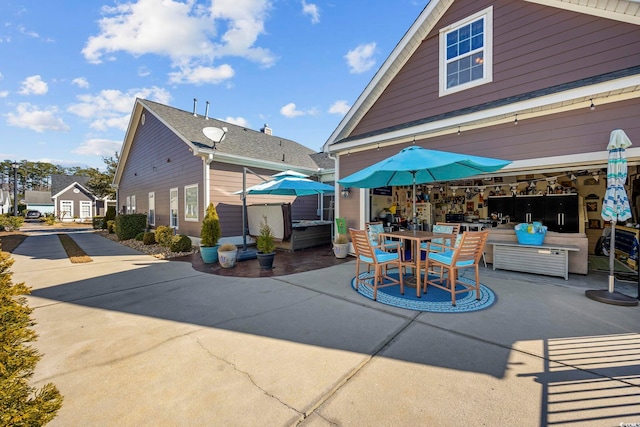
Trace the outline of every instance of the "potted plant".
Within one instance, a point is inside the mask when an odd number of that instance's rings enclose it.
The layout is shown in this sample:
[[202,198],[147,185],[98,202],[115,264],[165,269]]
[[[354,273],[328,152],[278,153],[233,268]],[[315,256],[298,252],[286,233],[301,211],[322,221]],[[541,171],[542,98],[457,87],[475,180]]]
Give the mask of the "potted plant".
[[272,269],[273,262],[275,255],[275,246],[274,237],[271,229],[267,222],[267,217],[263,216],[260,228],[260,233],[256,239],[256,246],[258,250],[257,257],[261,269],[267,270]]
[[346,258],[348,254],[349,244],[349,240],[346,234],[337,234],[334,240],[333,245],[333,251],[336,258]]
[[235,266],[237,258],[237,246],[231,243],[224,243],[218,247],[218,259],[221,267],[226,268],[231,268]]
[[208,264],[218,262],[218,241],[221,235],[219,219],[215,206],[211,202],[208,207],[202,223],[200,237],[201,238],[200,247],[201,256],[204,262]]

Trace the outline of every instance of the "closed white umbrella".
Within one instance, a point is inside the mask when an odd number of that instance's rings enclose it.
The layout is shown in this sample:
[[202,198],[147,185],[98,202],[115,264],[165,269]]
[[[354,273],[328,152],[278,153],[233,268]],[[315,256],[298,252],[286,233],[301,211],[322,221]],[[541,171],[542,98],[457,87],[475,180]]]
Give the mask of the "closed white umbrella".
[[586,295],[590,298],[598,301],[618,305],[638,305],[638,300],[615,291],[615,277],[614,273],[615,253],[615,227],[617,222],[632,218],[631,210],[627,194],[624,185],[627,178],[627,164],[625,150],[632,145],[629,139],[623,130],[617,129],[611,132],[610,139],[607,149],[609,152],[607,170],[607,187],[603,203],[601,216],[606,221],[610,221],[611,225],[610,245],[609,250],[610,262],[609,285],[608,290],[602,290],[596,291],[592,290],[586,291]]

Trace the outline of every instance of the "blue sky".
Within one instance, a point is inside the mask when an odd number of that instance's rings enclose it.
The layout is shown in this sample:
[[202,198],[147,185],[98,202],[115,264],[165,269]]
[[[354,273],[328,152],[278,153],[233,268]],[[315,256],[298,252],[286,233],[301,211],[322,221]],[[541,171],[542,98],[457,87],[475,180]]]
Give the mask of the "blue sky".
[[142,97],[189,111],[193,110],[193,98],[198,98],[198,113],[204,114],[205,102],[210,101],[209,116],[257,130],[267,123],[275,135],[290,139],[318,151],[390,53],[426,5],[427,1],[405,0],[336,0],[327,2],[308,0],[194,0],[80,1],[0,0],[0,159],[42,161],[60,165],[104,168],[102,156],[110,157],[120,150],[135,98]]

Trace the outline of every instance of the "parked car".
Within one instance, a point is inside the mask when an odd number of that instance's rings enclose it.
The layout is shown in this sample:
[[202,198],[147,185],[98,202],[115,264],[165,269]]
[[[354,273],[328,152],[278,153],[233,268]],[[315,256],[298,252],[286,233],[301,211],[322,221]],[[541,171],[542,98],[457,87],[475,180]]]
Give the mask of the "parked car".
[[25,215],[25,218],[28,219],[37,219],[41,217],[41,213],[39,211],[35,210],[28,210]]

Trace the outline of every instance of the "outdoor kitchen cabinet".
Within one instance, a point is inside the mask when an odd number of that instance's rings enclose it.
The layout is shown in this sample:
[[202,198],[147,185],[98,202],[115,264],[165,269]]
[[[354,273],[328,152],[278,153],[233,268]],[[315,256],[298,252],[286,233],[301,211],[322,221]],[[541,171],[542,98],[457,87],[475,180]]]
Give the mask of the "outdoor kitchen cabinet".
[[508,216],[513,219],[514,215],[514,196],[488,196],[488,211],[490,215],[496,213],[500,218]]
[[577,194],[562,194],[554,195],[551,194],[544,196],[545,201],[544,206],[544,219],[543,224],[547,226],[549,231],[568,233],[574,233],[579,232],[579,203]]
[[525,222],[530,223],[536,221],[544,222],[545,218],[545,196],[540,195],[538,196],[515,196],[514,208],[515,212],[515,221],[519,223]]

